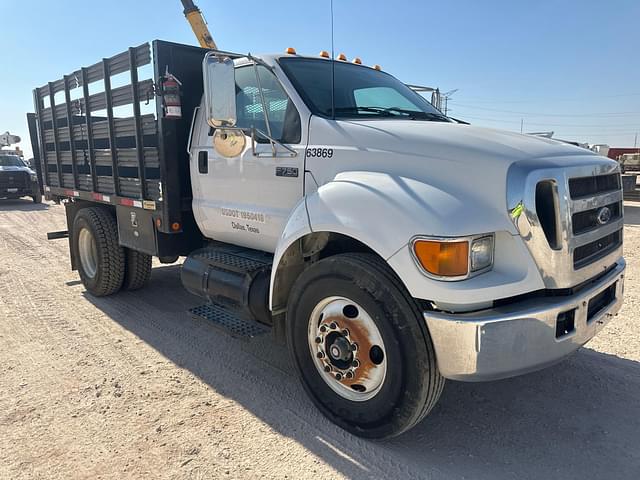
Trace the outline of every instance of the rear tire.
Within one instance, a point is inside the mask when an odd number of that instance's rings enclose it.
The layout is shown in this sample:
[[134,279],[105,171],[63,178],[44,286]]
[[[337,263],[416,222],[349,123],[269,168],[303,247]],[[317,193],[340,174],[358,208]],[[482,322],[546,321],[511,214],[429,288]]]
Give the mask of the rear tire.
[[35,204],[39,204],[42,203],[42,194],[38,191],[37,193],[32,196],[33,201]]
[[119,246],[117,224],[115,218],[107,209],[99,207],[92,207],[79,210],[74,221],[72,241],[72,248],[81,280],[88,292],[97,297],[110,295],[119,291],[123,284],[125,272],[125,256],[123,247]]
[[370,438],[386,438],[398,435],[413,427],[424,418],[436,403],[443,389],[444,381],[437,367],[434,348],[419,307],[395,275],[382,260],[371,254],[349,253],[325,258],[306,269],[297,280],[290,295],[286,322],[288,346],[305,390],[322,413],[335,423],[353,434]]
[[151,256],[138,251],[127,248],[125,248],[125,255],[126,261],[125,270],[125,274],[122,288],[125,290],[137,290],[143,288],[148,282],[151,276],[152,264],[152,258]]

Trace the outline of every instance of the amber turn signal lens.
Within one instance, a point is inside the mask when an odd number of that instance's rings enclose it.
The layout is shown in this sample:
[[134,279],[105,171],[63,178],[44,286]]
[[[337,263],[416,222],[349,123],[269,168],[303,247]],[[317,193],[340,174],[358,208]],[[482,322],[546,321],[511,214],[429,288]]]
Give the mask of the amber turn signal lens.
[[469,245],[467,241],[449,242],[419,240],[414,243],[414,250],[416,257],[424,269],[433,275],[451,277],[460,276],[464,276],[468,274],[469,251]]
[[296,52],[295,48],[291,47],[288,47],[285,52],[288,54],[295,55],[296,53]]

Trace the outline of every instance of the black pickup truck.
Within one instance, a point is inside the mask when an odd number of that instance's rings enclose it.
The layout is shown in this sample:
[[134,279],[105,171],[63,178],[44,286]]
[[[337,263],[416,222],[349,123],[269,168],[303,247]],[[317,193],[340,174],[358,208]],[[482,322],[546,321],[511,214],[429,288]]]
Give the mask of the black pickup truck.
[[32,198],[35,203],[41,203],[42,199],[42,195],[39,186],[36,172],[31,169],[19,156],[12,153],[5,153],[0,150],[0,199],[14,199],[28,196]]

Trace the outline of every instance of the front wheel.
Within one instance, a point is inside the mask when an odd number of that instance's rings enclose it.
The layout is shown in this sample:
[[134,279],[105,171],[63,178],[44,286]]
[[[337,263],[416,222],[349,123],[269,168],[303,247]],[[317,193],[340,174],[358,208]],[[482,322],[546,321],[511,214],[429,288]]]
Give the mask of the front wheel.
[[39,204],[42,203],[42,195],[40,191],[37,191],[32,197],[32,199],[35,204]]
[[423,419],[435,404],[443,389],[444,381],[438,370],[433,345],[417,305],[394,274],[383,261],[370,254],[341,254],[321,260],[304,271],[296,282],[290,296],[287,318],[288,344],[305,389],[319,409],[333,422],[356,435],[372,438],[392,437],[409,429]]

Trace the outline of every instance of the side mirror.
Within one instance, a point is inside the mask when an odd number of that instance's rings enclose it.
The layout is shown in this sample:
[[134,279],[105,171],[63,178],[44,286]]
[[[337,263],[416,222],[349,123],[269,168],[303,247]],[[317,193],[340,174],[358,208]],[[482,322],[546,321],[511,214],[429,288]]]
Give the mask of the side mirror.
[[205,55],[203,62],[203,72],[206,114],[207,121],[210,126],[215,128],[224,127],[234,127],[237,121],[236,110],[236,88],[234,63],[231,58],[217,56],[214,52],[210,52]]

